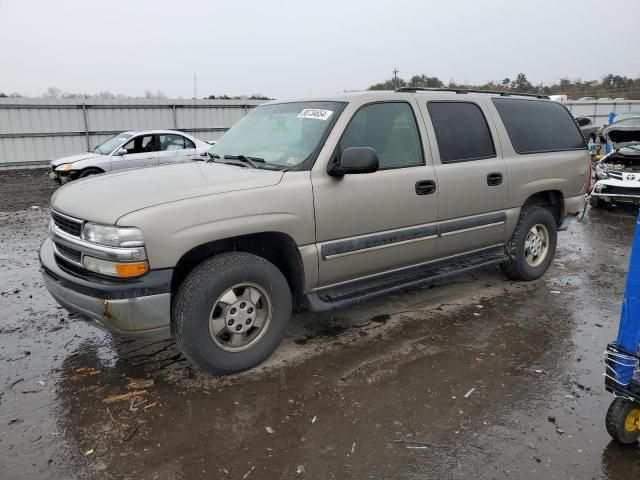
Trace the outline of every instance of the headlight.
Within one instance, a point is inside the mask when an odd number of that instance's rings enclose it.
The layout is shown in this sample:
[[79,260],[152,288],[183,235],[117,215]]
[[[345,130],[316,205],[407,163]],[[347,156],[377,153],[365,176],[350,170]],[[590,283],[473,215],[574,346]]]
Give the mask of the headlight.
[[65,164],[60,165],[54,169],[56,170],[54,171],[63,172],[67,172],[73,169],[73,164],[71,163],[67,163]]
[[84,255],[83,260],[83,266],[88,270],[100,274],[110,276],[123,278],[140,276],[147,272],[149,268],[147,261],[134,263],[126,262],[114,262],[96,258]]
[[83,239],[90,242],[102,245],[117,247],[139,247],[144,245],[142,233],[139,229],[132,227],[125,227],[107,226],[86,222],[83,228]]

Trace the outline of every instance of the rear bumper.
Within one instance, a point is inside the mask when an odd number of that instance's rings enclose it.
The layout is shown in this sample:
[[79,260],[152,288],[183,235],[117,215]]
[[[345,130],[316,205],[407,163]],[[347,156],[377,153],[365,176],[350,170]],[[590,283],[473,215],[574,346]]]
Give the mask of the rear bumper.
[[51,239],[43,241],[40,251],[40,262],[46,288],[56,301],[70,312],[77,313],[92,324],[108,331],[124,335],[159,338],[170,338],[170,315],[171,295],[170,290],[172,269],[155,270],[137,279],[126,281],[113,281],[86,277],[82,278],[66,272],[56,263]]

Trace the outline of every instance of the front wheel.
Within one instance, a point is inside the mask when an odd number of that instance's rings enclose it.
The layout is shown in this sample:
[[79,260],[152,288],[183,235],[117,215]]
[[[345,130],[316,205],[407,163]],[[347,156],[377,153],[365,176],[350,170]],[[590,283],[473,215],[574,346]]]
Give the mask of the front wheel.
[[105,173],[101,170],[96,168],[88,168],[84,170],[79,173],[78,178],[85,178],[93,175],[97,175],[103,173]]
[[292,311],[291,295],[286,279],[277,267],[263,258],[247,253],[234,252],[217,255],[203,262],[189,274],[178,290],[173,309],[174,330],[177,342],[185,357],[201,368],[212,373],[225,374],[237,372],[251,368],[261,363],[275,350],[284,336]]
[[606,419],[606,429],[613,439],[624,444],[631,444],[637,442],[640,437],[640,405],[625,399],[618,397],[611,404],[607,412]]
[[508,261],[501,266],[507,276],[513,279],[530,281],[541,277],[549,267],[555,254],[557,239],[557,225],[554,216],[548,209],[536,205],[523,208],[515,230],[507,247]]

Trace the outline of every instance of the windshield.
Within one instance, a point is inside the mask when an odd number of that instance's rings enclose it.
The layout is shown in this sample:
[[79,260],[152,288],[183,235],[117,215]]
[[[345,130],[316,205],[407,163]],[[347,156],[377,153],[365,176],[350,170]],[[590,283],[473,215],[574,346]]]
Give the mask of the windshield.
[[341,111],[343,104],[338,102],[296,102],[261,106],[256,108],[236,124],[208,151],[211,156],[217,158],[244,156],[250,159],[262,159],[264,163],[253,163],[260,168],[268,166],[281,169],[294,167],[302,163],[311,156],[327,131]]
[[111,154],[114,150],[126,140],[130,138],[133,135],[124,133],[115,136],[111,138],[94,148],[94,153],[98,153],[100,154],[107,155]]

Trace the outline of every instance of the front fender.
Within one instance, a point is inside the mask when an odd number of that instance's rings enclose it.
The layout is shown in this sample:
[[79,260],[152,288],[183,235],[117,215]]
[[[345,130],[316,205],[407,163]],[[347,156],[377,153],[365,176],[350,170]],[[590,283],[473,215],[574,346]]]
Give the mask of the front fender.
[[72,167],[71,172],[77,172],[83,170],[87,168],[98,168],[105,172],[110,171],[110,156],[101,156],[87,159],[79,160],[72,163]]
[[315,235],[313,201],[309,172],[293,172],[286,175],[281,183],[277,185],[197,197],[155,205],[123,215],[116,223],[123,226],[133,226],[142,230],[151,268],[173,268],[185,253],[203,244],[229,238],[265,232],[278,232],[289,236],[299,248],[315,245]]

